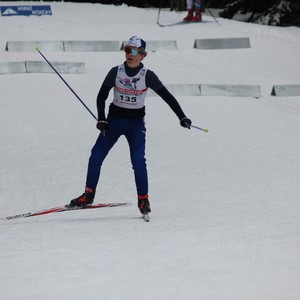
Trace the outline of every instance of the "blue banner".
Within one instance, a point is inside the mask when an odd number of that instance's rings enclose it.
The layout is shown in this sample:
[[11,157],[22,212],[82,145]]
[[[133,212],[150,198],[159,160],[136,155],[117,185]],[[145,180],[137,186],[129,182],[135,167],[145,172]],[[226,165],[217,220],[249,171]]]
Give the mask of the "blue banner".
[[22,6],[1,6],[1,16],[27,16],[34,15],[38,16],[45,15],[52,15],[51,6],[49,5],[43,5],[31,6],[26,5]]

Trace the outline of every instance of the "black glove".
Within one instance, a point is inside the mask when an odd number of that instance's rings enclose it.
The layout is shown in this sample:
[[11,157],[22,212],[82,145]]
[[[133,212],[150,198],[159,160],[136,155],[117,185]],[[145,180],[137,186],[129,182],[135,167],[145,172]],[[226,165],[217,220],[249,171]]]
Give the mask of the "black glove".
[[192,122],[191,120],[185,117],[184,118],[180,120],[180,124],[182,127],[190,129]]
[[101,121],[98,121],[96,126],[98,130],[99,129],[100,130],[102,135],[105,136],[108,134],[108,122],[104,120],[99,120]]

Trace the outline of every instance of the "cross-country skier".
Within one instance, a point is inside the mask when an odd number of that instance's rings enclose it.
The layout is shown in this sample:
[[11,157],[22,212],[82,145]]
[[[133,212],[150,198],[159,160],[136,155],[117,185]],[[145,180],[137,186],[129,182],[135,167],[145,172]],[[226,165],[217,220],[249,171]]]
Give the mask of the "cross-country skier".
[[[187,118],[176,99],[166,88],[154,72],[146,68],[141,61],[146,57],[146,41],[136,36],[132,36],[124,47],[125,53],[125,62],[120,65],[113,67],[108,73],[101,87],[97,97],[98,122],[96,126],[101,132],[91,152],[88,165],[85,190],[83,194],[77,198],[71,200],[70,206],[74,207],[77,206],[82,207],[93,203],[100,174],[102,164],[106,156],[120,136],[124,135],[129,145],[131,162],[134,171],[138,202],[138,206],[141,213],[145,215],[151,212],[148,195],[148,180],[145,153],[146,130],[144,121],[145,111],[145,98],[148,87],[154,90],[172,109],[179,119],[181,126],[190,129],[191,123],[191,119]],[[109,107],[108,115],[105,114],[105,103],[112,88],[114,92],[113,100]]]
[[[201,0],[186,0],[187,9],[188,13],[186,17],[185,16],[184,21],[188,21],[199,22],[202,20],[201,9]],[[195,16],[194,14],[195,11]]]

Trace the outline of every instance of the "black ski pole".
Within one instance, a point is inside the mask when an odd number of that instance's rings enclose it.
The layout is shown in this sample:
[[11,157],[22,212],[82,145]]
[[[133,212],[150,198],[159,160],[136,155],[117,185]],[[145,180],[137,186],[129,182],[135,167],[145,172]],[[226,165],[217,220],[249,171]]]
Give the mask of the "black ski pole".
[[208,10],[210,14],[218,25],[220,25],[220,24],[212,13],[208,7],[205,8]]
[[161,0],[159,3],[159,7],[157,19],[157,24],[160,25],[159,21],[161,9]]
[[60,78],[66,85],[70,90],[76,97],[86,109],[94,118],[96,121],[97,119],[97,118],[87,106],[80,98],[70,86],[65,80],[54,67],[42,53],[38,47],[36,49],[39,53],[49,65]]

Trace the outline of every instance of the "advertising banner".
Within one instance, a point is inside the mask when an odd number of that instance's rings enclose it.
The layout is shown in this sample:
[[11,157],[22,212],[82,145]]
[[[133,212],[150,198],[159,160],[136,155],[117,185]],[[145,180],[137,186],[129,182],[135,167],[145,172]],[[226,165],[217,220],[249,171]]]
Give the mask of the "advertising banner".
[[22,6],[1,6],[1,16],[29,16],[34,15],[38,16],[47,15],[52,15],[52,13],[50,5],[40,5],[32,6],[28,5],[24,5]]

